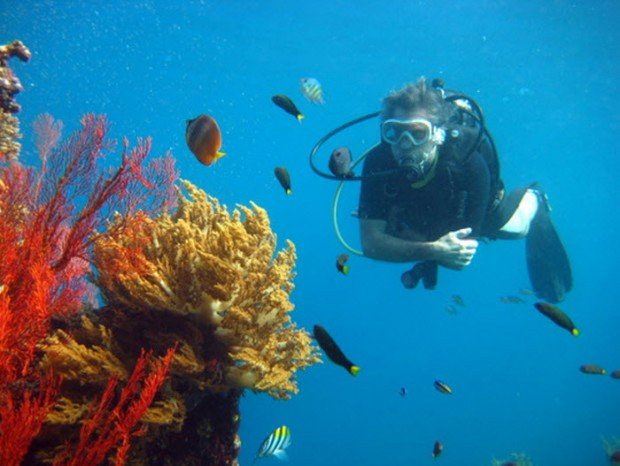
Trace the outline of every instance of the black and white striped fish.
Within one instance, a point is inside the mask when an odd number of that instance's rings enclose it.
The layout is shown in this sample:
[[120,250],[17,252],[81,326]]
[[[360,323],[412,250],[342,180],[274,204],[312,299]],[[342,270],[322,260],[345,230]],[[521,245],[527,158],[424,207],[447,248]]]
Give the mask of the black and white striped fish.
[[285,450],[291,443],[291,436],[290,429],[284,425],[275,429],[262,443],[254,459],[254,463],[260,458],[274,456],[281,460],[288,460]]

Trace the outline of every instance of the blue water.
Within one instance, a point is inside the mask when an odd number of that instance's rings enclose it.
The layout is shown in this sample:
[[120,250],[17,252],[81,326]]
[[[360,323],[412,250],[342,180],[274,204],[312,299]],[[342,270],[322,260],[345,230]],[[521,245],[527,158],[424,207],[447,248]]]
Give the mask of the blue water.
[[[107,113],[115,137],[153,136],[155,155],[172,149],[182,175],[230,206],[254,201],[267,209],[281,244],[289,237],[299,248],[293,319],[308,329],[321,322],[362,371],[356,379],[328,361],[299,375],[300,393],[287,403],[248,393],[242,401],[240,464],[249,464],[262,439],[283,422],[293,430],[290,465],[430,465],[433,441],[440,439],[446,448],[437,465],[486,465],[513,452],[527,452],[536,465],[590,466],[607,464],[599,436],[620,436],[620,380],[580,374],[579,365],[594,362],[611,370],[620,368],[618,260],[618,131],[620,4],[614,0],[571,2],[561,0],[509,1],[240,1],[51,2],[4,0],[0,6],[0,43],[19,38],[34,52],[30,63],[11,62],[26,89],[20,96],[25,161],[35,161],[31,125],[36,115],[48,111],[73,130],[84,112]],[[334,258],[343,251],[331,228],[331,203],[336,184],[313,175],[306,160],[313,143],[333,127],[378,108],[382,96],[421,75],[444,78],[447,85],[472,95],[481,104],[501,155],[503,179],[510,189],[538,180],[550,195],[555,223],[571,256],[576,286],[563,304],[583,333],[576,339],[537,313],[531,305],[504,305],[498,298],[528,286],[523,242],[498,242],[481,246],[472,265],[462,272],[441,271],[437,291],[405,290],[398,279],[406,266],[351,257],[348,277],[335,273]],[[200,166],[184,145],[185,120],[201,113],[213,114],[222,127],[224,158],[211,167]],[[323,167],[334,144],[349,145],[356,156],[378,139],[376,120],[344,133],[318,155]],[[347,240],[359,247],[356,221],[348,213],[355,208],[359,185],[353,182],[344,189],[340,219]],[[299,94],[298,79],[305,76],[317,78],[324,86],[326,105],[314,107]],[[307,115],[302,125],[273,105],[269,97],[277,93],[289,94]],[[272,175],[275,165],[285,165],[291,172],[294,194],[286,197]],[[454,293],[462,296],[466,304],[455,316],[444,311]],[[442,378],[455,389],[451,397],[434,391],[433,380]],[[403,399],[398,392],[403,385],[409,392]]]

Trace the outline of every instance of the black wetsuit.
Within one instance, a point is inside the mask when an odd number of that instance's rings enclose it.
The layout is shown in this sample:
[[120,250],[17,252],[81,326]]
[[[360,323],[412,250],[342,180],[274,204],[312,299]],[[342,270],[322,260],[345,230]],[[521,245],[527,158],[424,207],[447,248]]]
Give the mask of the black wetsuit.
[[454,138],[447,138],[446,142],[438,148],[438,159],[434,175],[426,185],[418,188],[411,186],[417,180],[409,180],[403,170],[398,170],[389,145],[383,142],[371,150],[364,162],[363,176],[390,171],[390,175],[367,177],[362,182],[358,212],[361,219],[378,219],[387,221],[387,233],[396,236],[409,229],[423,236],[426,241],[433,241],[449,232],[468,227],[472,228],[472,236],[481,236],[486,229],[485,224],[501,182],[494,167],[490,169],[488,160],[493,160],[483,151],[491,151],[490,147],[484,139],[474,151],[467,155],[476,137],[475,131],[461,130],[459,136]]

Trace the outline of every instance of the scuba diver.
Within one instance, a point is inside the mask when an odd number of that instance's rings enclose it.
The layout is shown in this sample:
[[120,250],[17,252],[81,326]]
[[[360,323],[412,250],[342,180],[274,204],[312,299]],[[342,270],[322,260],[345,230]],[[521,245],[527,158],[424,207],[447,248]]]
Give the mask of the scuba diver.
[[[442,80],[436,79],[429,83],[423,76],[418,81],[390,94],[383,99],[382,111],[354,121],[336,131],[372,116],[379,116],[381,141],[362,156],[356,163],[363,161],[363,176],[347,178],[361,180],[358,213],[363,255],[373,259],[392,262],[416,262],[401,278],[404,287],[413,288],[421,281],[426,289],[435,289],[439,266],[460,271],[472,262],[481,239],[515,239],[525,237],[528,271],[534,292],[541,298],[553,303],[561,301],[572,286],[572,274],[568,257],[550,218],[550,208],[545,194],[536,183],[506,195],[500,175],[499,162],[493,139],[485,126],[482,112],[474,100],[461,93],[445,90]],[[332,132],[316,145],[321,144],[336,132]]]

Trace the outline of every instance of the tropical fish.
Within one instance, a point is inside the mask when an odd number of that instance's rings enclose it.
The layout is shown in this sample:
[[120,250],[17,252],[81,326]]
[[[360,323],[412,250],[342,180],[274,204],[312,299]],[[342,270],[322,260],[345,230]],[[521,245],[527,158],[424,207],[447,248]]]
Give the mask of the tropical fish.
[[620,370],[615,370],[610,373],[610,376],[615,379],[620,379]]
[[275,429],[262,443],[254,459],[254,463],[260,458],[274,456],[279,459],[284,460],[288,459],[285,450],[291,443],[291,433],[289,428],[285,424]]
[[348,261],[349,257],[346,253],[343,253],[338,256],[336,263],[336,267],[339,272],[345,275],[349,273],[349,266],[345,263]]
[[291,115],[295,116],[300,123],[304,116],[299,110],[290,98],[286,96],[281,94],[277,94],[272,97],[272,102],[283,110]]
[[534,304],[534,305],[538,311],[550,319],[559,326],[567,330],[574,336],[578,336],[580,332],[575,326],[572,321],[562,310],[555,306],[548,303],[542,302],[538,302]]
[[449,386],[445,383],[439,380],[435,380],[434,383],[434,387],[440,392],[444,394],[452,394],[453,392],[450,386]]
[[399,391],[400,396],[402,397],[406,397],[407,393],[407,391],[406,387],[401,387]]
[[292,192],[290,175],[287,169],[283,167],[275,167],[274,172],[275,176],[284,190],[287,195],[290,195]]
[[456,294],[452,295],[451,299],[453,303],[458,305],[462,307],[465,307],[465,304],[463,298],[459,295]]
[[355,175],[351,169],[352,156],[348,147],[339,147],[332,152],[329,160],[328,167],[334,176],[341,178],[350,178]]
[[435,441],[432,454],[432,457],[436,459],[437,458],[440,456],[443,450],[443,444],[438,440],[436,441]]
[[305,98],[314,103],[320,104],[324,104],[323,91],[321,85],[317,79],[313,78],[300,78],[300,89]]
[[591,364],[584,364],[586,365],[581,365],[579,369],[581,372],[585,374],[604,375],[606,374],[606,370],[602,367],[597,365]]
[[208,115],[203,114],[191,120],[187,120],[186,135],[186,142],[189,148],[199,161],[208,166],[212,164],[226,154],[220,150],[222,143],[221,131],[215,119]]
[[504,296],[500,297],[500,301],[503,303],[510,304],[524,304],[525,302],[523,299],[518,296],[510,295],[508,296]]
[[326,330],[321,325],[314,325],[313,331],[314,337],[317,341],[320,347],[331,361],[347,370],[352,375],[357,375],[361,369],[360,367],[355,365],[347,358],[339,347]]

